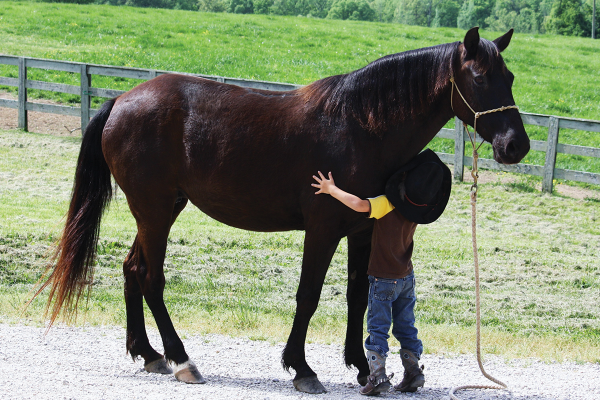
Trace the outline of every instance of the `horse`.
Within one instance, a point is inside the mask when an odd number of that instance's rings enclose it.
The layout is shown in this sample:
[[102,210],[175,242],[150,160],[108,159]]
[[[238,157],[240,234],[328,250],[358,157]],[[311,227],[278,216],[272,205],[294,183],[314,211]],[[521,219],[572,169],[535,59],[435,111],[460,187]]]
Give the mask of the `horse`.
[[[126,317],[126,349],[133,359],[143,357],[147,372],[174,373],[178,380],[189,383],[205,382],[177,334],[163,300],[165,281],[163,265],[170,228],[189,201],[213,219],[237,228],[256,231],[305,230],[301,275],[296,296],[296,310],[289,338],[282,354],[282,367],[296,371],[292,383],[297,390],[313,394],[327,391],[305,359],[305,342],[309,322],[316,309],[328,267],[341,238],[348,237],[347,326],[344,353],[346,366],[358,368],[357,381],[365,385],[369,370],[363,348],[363,324],[368,292],[367,265],[369,260],[373,222],[365,214],[356,213],[329,196],[315,196],[311,178],[317,170],[333,171],[338,186],[365,199],[383,193],[387,179],[411,158],[418,154],[450,119],[456,116],[472,126],[475,119],[472,109],[482,111],[515,104],[511,89],[514,78],[499,54],[510,44],[512,29],[492,42],[480,37],[477,27],[466,32],[464,40],[385,56],[351,73],[324,78],[295,90],[279,92],[239,87],[196,77],[174,74],[162,74],[103,104],[85,130],[76,167],[73,189],[65,225],[40,291],[49,286],[48,310],[51,324],[61,314],[71,317],[83,292],[91,283],[102,214],[112,197],[111,176],[124,193],[137,225],[137,234],[123,264]],[[518,163],[529,151],[529,140],[517,109],[480,116],[477,127],[480,135],[493,146],[494,160],[504,164]],[[143,300],[149,305],[164,344],[164,356],[151,347],[144,327]]]

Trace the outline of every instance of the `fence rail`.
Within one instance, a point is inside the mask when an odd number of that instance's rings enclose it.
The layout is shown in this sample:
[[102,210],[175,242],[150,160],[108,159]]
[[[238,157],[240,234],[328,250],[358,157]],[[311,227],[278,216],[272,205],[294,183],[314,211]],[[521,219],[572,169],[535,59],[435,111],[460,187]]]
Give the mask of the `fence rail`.
[[[11,86],[18,87],[18,100],[0,99],[0,107],[5,107],[18,109],[18,127],[27,131],[28,110],[81,117],[81,127],[83,132],[96,110],[91,108],[91,97],[113,98],[126,91],[92,87],[92,76],[97,75],[148,80],[165,73],[174,73],[169,71],[100,65],[5,55],[0,55],[0,64],[18,66],[18,78],[0,77],[0,86]],[[564,144],[558,143],[560,128],[600,132],[600,121],[571,118],[520,112],[524,124],[548,127],[548,141],[531,140],[531,149],[546,152],[546,158],[543,166],[528,164],[502,165],[490,159],[479,159],[479,166],[483,168],[538,176],[542,176],[542,191],[552,192],[554,178],[600,185],[600,174],[555,168],[557,153],[600,158],[600,148]],[[472,166],[472,157],[465,156],[465,142],[470,141],[460,121],[456,118],[454,130],[443,128],[436,137],[455,140],[454,154],[438,153],[443,162],[454,165],[454,178],[463,181],[464,166]],[[81,107],[76,107],[34,103],[27,100],[27,89],[44,90],[81,96]],[[27,79],[27,68],[34,68],[67,72],[81,74],[80,86],[32,80]],[[218,76],[182,73],[186,75],[197,76],[216,81],[247,87],[271,90],[292,90],[300,87],[300,85],[264,81],[230,78]]]

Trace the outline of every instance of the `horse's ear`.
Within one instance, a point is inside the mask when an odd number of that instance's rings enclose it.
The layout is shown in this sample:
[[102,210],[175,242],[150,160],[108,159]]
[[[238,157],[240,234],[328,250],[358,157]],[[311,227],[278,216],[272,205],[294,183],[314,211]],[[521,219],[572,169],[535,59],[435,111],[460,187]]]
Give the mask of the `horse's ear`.
[[478,31],[479,27],[472,27],[466,34],[464,40],[464,46],[467,53],[467,57],[470,58],[474,57],[477,51],[479,45],[480,37]]
[[507,33],[493,41],[496,45],[499,51],[500,52],[501,52],[506,49],[510,42],[514,31],[514,29],[510,29]]

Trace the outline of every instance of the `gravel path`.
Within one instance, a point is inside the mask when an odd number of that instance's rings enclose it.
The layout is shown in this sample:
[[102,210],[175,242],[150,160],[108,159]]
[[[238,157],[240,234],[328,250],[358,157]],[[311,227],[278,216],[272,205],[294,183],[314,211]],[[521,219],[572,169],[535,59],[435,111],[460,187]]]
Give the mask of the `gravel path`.
[[[149,374],[145,372],[141,361],[134,363],[125,352],[125,329],[110,327],[87,327],[83,328],[55,327],[45,337],[43,328],[0,324],[0,398],[21,399],[177,399],[289,399],[306,398],[322,400],[329,399],[366,399],[357,393],[358,387],[355,380],[355,371],[346,369],[342,360],[342,347],[333,345],[307,345],[308,362],[318,374],[329,393],[321,395],[307,395],[294,390],[291,381],[293,376],[285,372],[280,365],[280,356],[284,345],[216,335],[186,337],[184,341],[187,350],[208,382],[204,385],[188,385],[176,381],[172,375]],[[530,360],[515,360],[508,362],[488,356],[485,365],[488,372],[509,384],[511,391],[470,390],[457,393],[461,399],[529,399],[533,400],[566,399],[600,399],[600,364],[545,364]],[[384,398],[447,399],[450,387],[467,384],[489,384],[480,374],[474,356],[444,357],[428,355],[421,360],[426,366],[426,388],[414,394],[388,393]],[[398,372],[402,369],[399,357],[395,354],[388,358],[389,370]],[[149,333],[152,344],[161,343],[158,333],[152,329]]]

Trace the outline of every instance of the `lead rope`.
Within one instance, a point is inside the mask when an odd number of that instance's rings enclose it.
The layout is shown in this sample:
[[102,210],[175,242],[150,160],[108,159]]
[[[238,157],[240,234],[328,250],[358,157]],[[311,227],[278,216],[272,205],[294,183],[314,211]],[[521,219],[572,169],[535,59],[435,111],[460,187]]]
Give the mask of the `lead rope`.
[[461,400],[453,394],[458,390],[473,389],[492,389],[501,390],[509,388],[506,384],[487,373],[484,368],[481,357],[481,322],[480,299],[480,291],[479,268],[478,251],[476,239],[476,207],[478,187],[478,151],[483,143],[483,141],[476,148],[476,138],[477,132],[476,127],[478,118],[482,115],[509,109],[518,109],[517,105],[507,106],[503,106],[499,108],[476,113],[467,102],[456,85],[453,76],[450,80],[452,84],[451,105],[453,110],[452,99],[455,85],[457,91],[465,104],[475,114],[473,136],[469,130],[467,124],[463,123],[472,144],[473,150],[473,164],[471,174],[474,183],[471,187],[470,192],[472,216],[472,239],[474,259],[475,275],[476,313],[476,351],[477,359],[480,370],[485,377],[498,385],[466,385],[450,388],[449,397],[453,400]]

